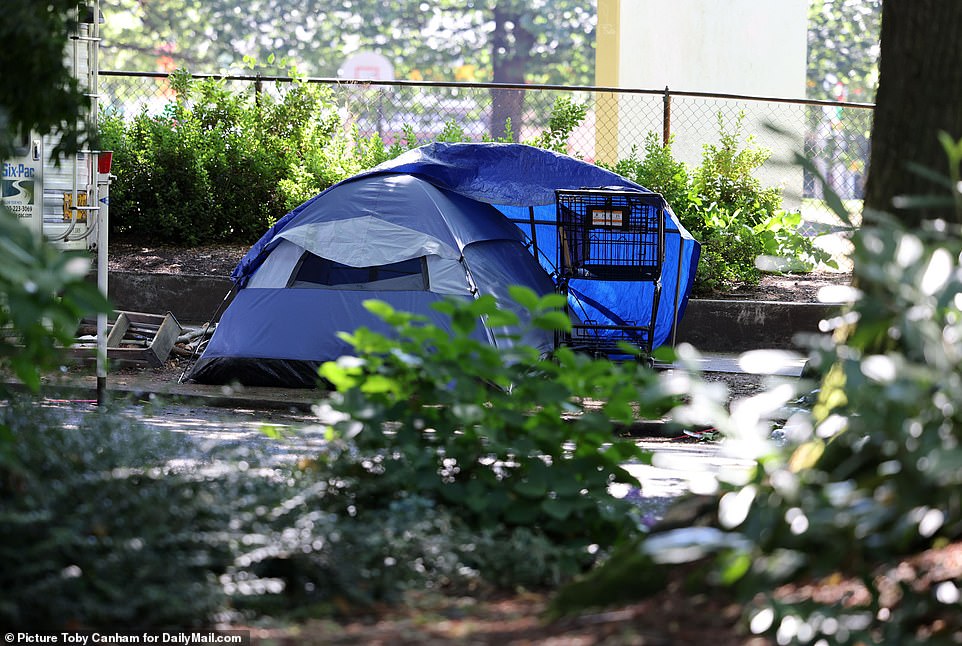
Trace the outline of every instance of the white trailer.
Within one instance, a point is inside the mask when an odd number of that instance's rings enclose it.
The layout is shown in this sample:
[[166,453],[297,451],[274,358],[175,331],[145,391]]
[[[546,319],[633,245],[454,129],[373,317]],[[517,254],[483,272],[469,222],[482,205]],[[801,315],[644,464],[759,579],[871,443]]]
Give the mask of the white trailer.
[[[97,247],[99,225],[104,219],[108,196],[109,155],[98,151],[84,150],[64,159],[52,162],[50,153],[59,142],[57,135],[40,136],[36,133],[21,133],[13,156],[3,162],[0,201],[28,227],[43,235],[60,248],[74,250],[93,249]],[[100,2],[96,1],[78,8],[78,30],[71,34],[64,60],[90,102],[87,121],[83,126],[91,133],[96,132],[98,116],[98,85]]]

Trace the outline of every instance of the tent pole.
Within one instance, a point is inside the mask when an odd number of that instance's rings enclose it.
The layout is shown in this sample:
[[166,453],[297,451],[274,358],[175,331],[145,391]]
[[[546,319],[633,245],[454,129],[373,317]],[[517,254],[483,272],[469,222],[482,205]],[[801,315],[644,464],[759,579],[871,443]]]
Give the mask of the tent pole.
[[206,337],[211,325],[220,315],[222,310],[229,299],[235,292],[237,288],[236,284],[233,284],[206,324],[196,346],[192,350],[184,369],[178,380],[178,383],[184,383],[187,373],[191,366],[201,344]]
[[[476,301],[480,298],[479,289],[470,269],[465,261],[463,254],[462,254],[459,260],[466,274],[472,294]],[[484,323],[483,318],[481,318],[482,327],[490,344],[494,347],[498,347],[495,336],[489,326]]]

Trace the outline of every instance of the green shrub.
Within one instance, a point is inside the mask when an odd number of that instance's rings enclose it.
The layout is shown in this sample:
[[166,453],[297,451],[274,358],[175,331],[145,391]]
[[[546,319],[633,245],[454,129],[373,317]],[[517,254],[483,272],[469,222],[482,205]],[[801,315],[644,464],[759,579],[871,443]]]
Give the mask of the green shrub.
[[[0,574],[0,621],[12,628],[137,629],[209,626],[225,613],[253,617],[266,613],[293,616],[329,614],[345,602],[362,605],[398,601],[407,590],[433,589],[460,595],[493,588],[555,586],[592,562],[605,547],[636,530],[633,506],[606,493],[610,481],[631,482],[619,463],[640,456],[632,443],[613,438],[609,416],[631,417],[629,402],[640,392],[649,395],[642,410],[656,414],[670,402],[645,372],[643,382],[628,382],[633,372],[605,368],[601,363],[565,358],[553,369],[601,384],[593,393],[616,392],[603,412],[589,413],[569,426],[560,421],[560,411],[575,412],[578,405],[557,400],[577,379],[555,384],[540,378],[517,390],[513,409],[502,405],[509,394],[481,383],[456,390],[477,395],[499,393],[505,421],[492,409],[473,425],[479,412],[466,403],[426,421],[461,423],[446,435],[444,456],[433,441],[393,444],[404,456],[395,458],[372,433],[362,433],[363,441],[301,463],[265,463],[251,447],[202,448],[180,434],[141,428],[128,414],[109,410],[56,412],[17,402],[0,412],[0,425],[10,430],[10,460],[0,464],[0,556],[8,564]],[[450,475],[456,458],[473,475],[500,474],[482,485],[499,509],[488,508],[476,495],[480,483]],[[521,378],[524,368],[494,369],[491,355],[463,378]],[[434,385],[412,384],[425,396],[440,388],[454,358],[449,347]],[[530,410],[534,396],[543,396],[544,410]],[[377,379],[367,379],[365,391],[377,390]],[[453,316],[463,319],[469,309],[455,308]],[[441,465],[448,472],[439,474],[427,464]],[[555,323],[545,310],[542,324]]]
[[[569,97],[559,96],[555,101],[552,107],[547,128],[527,144],[564,154],[568,154],[568,145],[571,134],[583,121],[587,115],[588,109],[587,104],[578,104],[572,101]],[[511,134],[506,128],[506,135]]]
[[[895,222],[865,214],[874,224],[855,235],[855,259],[862,295],[842,321],[848,321],[842,343],[816,342],[810,362],[822,379],[812,412],[798,411],[783,428],[787,446],[763,457],[748,482],[724,489],[717,509],[722,528],[740,539],[742,546],[717,560],[717,580],[734,584],[755,602],[750,611],[757,631],[779,636],[779,643],[810,643],[822,639],[834,644],[923,642],[932,629],[934,642],[961,631],[954,594],[958,581],[940,584],[938,579],[919,588],[900,577],[895,568],[902,559],[962,538],[962,504],[959,444],[960,415],[954,402],[962,401],[962,342],[962,283],[952,267],[962,248],[957,237],[929,231],[907,231]],[[816,582],[846,577],[865,584],[867,605],[844,607],[809,598],[783,599],[769,592],[788,582]]]
[[694,290],[696,294],[724,293],[738,286],[758,285],[760,278],[760,273],[756,265],[756,258],[765,252],[764,243],[750,226],[739,220],[738,215],[713,205],[706,209],[697,208],[696,212],[700,218],[699,228],[692,232],[702,245],[701,255],[697,269]]
[[838,269],[838,264],[828,252],[815,246],[812,239],[799,233],[799,228],[802,223],[802,217],[800,212],[779,211],[753,227],[753,232],[760,241],[765,255],[777,258],[780,264],[787,268],[783,271],[804,273],[811,271],[820,265]]
[[701,165],[692,173],[692,188],[704,205],[716,204],[718,208],[733,214],[738,213],[742,222],[752,226],[764,221],[781,209],[781,192],[777,187],[763,188],[760,181],[752,174],[770,158],[771,151],[753,146],[753,138],[748,136],[742,146],[741,124],[744,119],[744,112],[739,115],[732,130],[726,129],[722,113],[718,114],[719,144],[705,144]]
[[[338,389],[328,404],[344,418],[334,426],[342,438],[341,449],[322,457],[322,469],[330,469],[338,481],[348,483],[341,493],[344,507],[362,509],[384,505],[404,491],[414,491],[448,508],[472,529],[527,528],[578,556],[561,568],[568,576],[589,562],[588,545],[607,548],[638,529],[631,504],[609,495],[609,484],[636,482],[621,466],[625,461],[646,459],[633,443],[615,438],[612,419],[628,423],[637,416],[659,416],[676,402],[661,389],[656,375],[639,362],[622,365],[578,355],[563,347],[551,358],[541,357],[536,349],[519,344],[502,351],[472,336],[480,316],[500,326],[517,324],[516,314],[498,310],[492,298],[464,302],[448,301],[438,307],[452,317],[453,335],[428,323],[421,317],[394,311],[384,303],[368,302],[367,307],[397,329],[398,338],[388,338],[364,329],[343,337],[352,344],[359,358],[324,364],[320,373]],[[532,324],[549,330],[571,325],[560,310],[561,296],[551,295],[540,299],[528,290],[513,287],[512,294],[532,312]],[[580,398],[606,402],[599,410],[586,410]]]
[[759,284],[760,273],[755,259],[763,255],[787,258],[792,269],[798,271],[810,271],[820,263],[834,266],[829,254],[813,246],[812,241],[798,232],[801,214],[782,211],[780,189],[763,187],[753,173],[770,157],[770,151],[754,147],[750,137],[743,144],[741,133],[742,114],[731,131],[727,130],[719,113],[719,144],[705,144],[701,164],[693,170],[673,158],[671,139],[663,145],[655,133],[648,132],[640,159],[637,148],[633,147],[628,157],[618,161],[611,170],[663,196],[684,227],[703,245],[693,291],[702,295],[728,291],[739,286]]
[[[747,535],[756,547],[749,557],[755,564],[744,585],[767,589],[784,581],[842,575],[865,582],[870,604],[842,611],[811,600],[794,604],[769,598],[756,612],[771,612],[772,633],[781,625],[806,626],[805,631],[836,643],[906,643],[923,640],[932,629],[935,643],[962,632],[957,610],[957,579],[941,585],[939,576],[920,588],[900,579],[894,567],[902,559],[962,538],[962,453],[960,449],[962,414],[956,404],[962,399],[962,282],[955,268],[962,246],[957,235],[936,230],[909,231],[892,219],[866,213],[871,225],[856,233],[854,260],[862,294],[844,319],[851,322],[838,345],[816,344],[812,360],[823,377],[811,416],[795,418],[785,430],[791,442],[780,459],[769,460],[752,481],[756,499],[766,504],[753,506],[742,522],[731,523],[731,529]],[[859,627],[834,633],[829,616]],[[894,598],[888,591],[890,586],[899,590]],[[804,642],[797,633],[789,642]]]
[[223,82],[211,78],[197,82],[181,70],[170,77],[176,97],[158,117],[142,112],[126,124],[119,115],[106,115],[101,129],[106,146],[115,151],[116,180],[112,187],[111,229],[117,234],[129,234],[153,241],[191,245],[219,241],[253,241],[295,205],[340,180],[401,151],[385,151],[380,141],[357,138],[352,144],[343,129],[329,88],[295,80],[279,101],[264,93],[251,98],[229,92]]
[[[358,357],[325,364],[320,372],[339,389],[318,408],[322,419],[334,417],[330,447],[317,457],[302,474],[311,485],[295,498],[244,520],[256,529],[245,540],[228,586],[263,591],[280,582],[283,594],[257,592],[234,602],[255,609],[284,609],[294,605],[323,607],[337,599],[360,603],[395,599],[407,589],[428,587],[458,593],[483,586],[502,588],[555,586],[586,568],[610,547],[639,531],[637,507],[608,493],[611,483],[637,484],[621,465],[626,461],[647,459],[632,442],[617,438],[612,420],[631,421],[636,415],[659,416],[678,402],[664,390],[656,374],[640,363],[621,366],[561,350],[552,360],[521,344],[502,351],[471,336],[481,315],[505,325],[516,323],[516,315],[498,310],[492,298],[442,304],[438,307],[452,318],[454,336],[414,315],[393,311],[384,303],[371,302],[366,306],[398,330],[394,339],[362,329],[344,337],[354,344]],[[532,324],[553,330],[566,324],[556,295],[540,299],[527,290],[514,289],[513,294],[533,312]],[[579,396],[605,401],[599,410],[586,410]]]

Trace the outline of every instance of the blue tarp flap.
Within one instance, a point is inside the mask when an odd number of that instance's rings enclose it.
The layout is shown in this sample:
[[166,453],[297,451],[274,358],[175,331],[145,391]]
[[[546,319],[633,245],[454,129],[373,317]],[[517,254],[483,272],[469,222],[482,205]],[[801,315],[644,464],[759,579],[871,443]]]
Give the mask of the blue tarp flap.
[[411,150],[372,169],[370,173],[406,173],[425,178],[438,186],[476,200],[496,205],[523,206],[555,204],[555,189],[610,186],[644,190],[640,186],[612,172],[569,156],[526,145],[499,143],[436,143]]

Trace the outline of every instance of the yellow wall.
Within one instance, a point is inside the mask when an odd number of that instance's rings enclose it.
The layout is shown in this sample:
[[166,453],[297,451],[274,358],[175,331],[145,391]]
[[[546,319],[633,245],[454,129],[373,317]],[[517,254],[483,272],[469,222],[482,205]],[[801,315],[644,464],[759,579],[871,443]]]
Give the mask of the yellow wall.
[[[621,0],[598,0],[598,18],[596,36],[595,85],[606,87],[617,87],[620,83],[621,20],[620,12]],[[618,95],[610,93],[597,93],[596,98],[595,141],[595,161],[612,164],[617,161],[619,144],[618,125]]]

